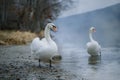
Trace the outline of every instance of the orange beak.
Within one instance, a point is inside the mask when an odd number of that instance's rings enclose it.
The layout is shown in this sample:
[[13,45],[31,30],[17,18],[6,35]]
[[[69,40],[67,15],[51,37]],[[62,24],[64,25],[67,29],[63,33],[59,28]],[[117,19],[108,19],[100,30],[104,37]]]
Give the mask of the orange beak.
[[55,26],[54,25],[52,29],[55,33],[57,31],[57,27]]
[[96,29],[93,29],[93,32],[96,32]]

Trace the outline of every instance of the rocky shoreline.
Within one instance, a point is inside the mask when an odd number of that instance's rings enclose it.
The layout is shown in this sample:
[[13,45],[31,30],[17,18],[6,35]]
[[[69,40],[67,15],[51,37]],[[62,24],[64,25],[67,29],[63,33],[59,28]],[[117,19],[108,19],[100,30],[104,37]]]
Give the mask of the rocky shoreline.
[[12,46],[0,46],[0,80],[80,80],[82,79],[78,79],[74,74],[69,71],[66,71],[61,65],[61,63],[57,64],[53,64],[51,69],[49,66],[49,64],[45,63],[41,63],[42,67],[38,67],[38,62],[33,59],[32,58],[30,52],[30,50],[29,45],[19,46],[14,46],[10,45]]

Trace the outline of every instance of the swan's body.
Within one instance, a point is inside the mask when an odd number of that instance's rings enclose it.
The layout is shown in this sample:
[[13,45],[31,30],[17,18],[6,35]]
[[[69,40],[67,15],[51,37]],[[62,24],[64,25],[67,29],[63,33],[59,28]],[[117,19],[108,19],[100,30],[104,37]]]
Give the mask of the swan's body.
[[102,55],[101,54],[101,47],[98,42],[93,39],[92,34],[94,31],[95,33],[95,28],[93,27],[91,27],[89,31],[89,34],[90,42],[87,43],[87,52],[92,56]]
[[55,32],[56,28],[53,23],[48,23],[45,29],[44,35],[45,33],[45,38],[44,38],[40,40],[39,37],[37,37],[34,39],[33,40],[31,44],[31,51],[34,58],[35,59],[40,60],[38,61],[49,62],[47,63],[52,62],[56,62],[60,61],[60,57],[61,57],[59,53],[58,55],[58,48],[55,42],[51,39],[50,34],[50,29],[54,30]]

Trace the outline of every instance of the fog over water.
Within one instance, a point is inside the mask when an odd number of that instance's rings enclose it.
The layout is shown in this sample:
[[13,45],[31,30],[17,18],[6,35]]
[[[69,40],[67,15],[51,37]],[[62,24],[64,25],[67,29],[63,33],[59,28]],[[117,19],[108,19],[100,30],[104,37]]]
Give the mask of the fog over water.
[[[68,17],[60,18],[55,21],[56,26],[58,26],[58,32],[56,33],[54,33],[56,40],[58,43],[61,50],[61,53],[63,57],[63,62],[62,60],[61,66],[66,70],[73,72],[78,78],[81,76],[85,78],[87,80],[118,80],[120,77],[120,69],[119,71],[120,63],[120,13],[119,8],[120,10],[120,4],[117,4],[112,6],[104,8],[105,9],[100,9],[90,12],[82,14],[73,15]],[[100,57],[90,57],[86,50],[86,43],[90,41],[89,38],[89,29],[92,25],[93,26],[96,28],[96,32],[94,33],[93,34],[93,38],[100,44],[102,48],[102,53],[101,51],[102,56]]]
[[58,27],[58,31],[56,35],[55,35],[58,40],[58,43],[59,41],[61,45],[75,45],[71,47],[84,47],[82,48],[86,47],[86,44],[89,40],[88,32],[90,27],[93,26],[96,28],[96,32],[94,33],[93,34],[93,38],[101,44],[101,46],[106,47],[116,47],[114,46],[120,47],[120,13],[119,8],[120,10],[120,4],[119,4],[109,7],[103,9],[97,10],[83,14],[80,14],[67,17],[63,18],[60,18],[55,21],[55,23]]

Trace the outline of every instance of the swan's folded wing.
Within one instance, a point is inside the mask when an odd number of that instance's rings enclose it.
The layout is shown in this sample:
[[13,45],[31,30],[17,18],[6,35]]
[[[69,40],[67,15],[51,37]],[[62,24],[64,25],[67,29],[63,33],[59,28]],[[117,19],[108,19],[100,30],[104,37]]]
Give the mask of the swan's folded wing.
[[48,46],[48,44],[45,38],[41,39],[43,40],[38,39],[34,39],[31,44],[31,52],[34,53],[35,53],[42,50]]
[[91,45],[91,42],[89,42],[86,44],[87,48]]
[[36,38],[32,41],[31,46],[31,52],[34,53],[39,49],[40,45],[40,39],[38,38]]

